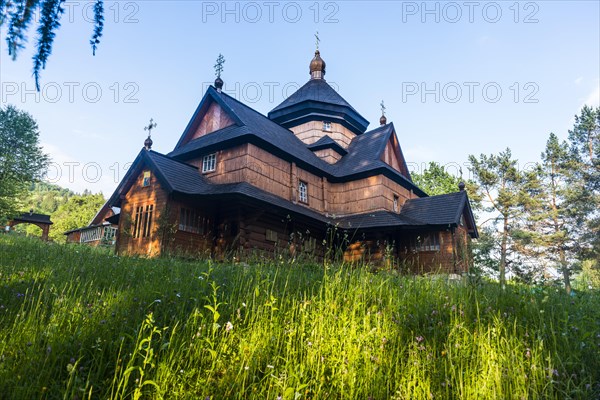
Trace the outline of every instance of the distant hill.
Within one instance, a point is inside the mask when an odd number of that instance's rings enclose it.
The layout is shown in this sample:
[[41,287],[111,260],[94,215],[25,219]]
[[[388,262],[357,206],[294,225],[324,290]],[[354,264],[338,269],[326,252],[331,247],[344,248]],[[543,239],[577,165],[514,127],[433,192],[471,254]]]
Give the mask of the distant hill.
[[[32,209],[37,213],[50,215],[51,219],[54,223],[50,231],[50,239],[61,242],[65,240],[63,233],[65,231],[87,225],[105,201],[103,194],[93,194],[89,191],[85,190],[81,195],[61,186],[42,182],[32,184],[22,202],[22,208],[24,212]],[[41,231],[39,227],[32,225],[24,224],[15,226],[15,230],[28,235],[39,236]]]

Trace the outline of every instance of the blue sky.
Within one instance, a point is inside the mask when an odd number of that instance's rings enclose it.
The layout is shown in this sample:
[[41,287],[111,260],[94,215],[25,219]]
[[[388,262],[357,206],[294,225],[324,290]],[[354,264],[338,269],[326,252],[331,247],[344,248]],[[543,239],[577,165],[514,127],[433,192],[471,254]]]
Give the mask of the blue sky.
[[44,147],[53,160],[47,179],[77,191],[88,189],[109,196],[142,146],[146,135],[143,128],[151,117],[159,124],[153,133],[154,149],[164,153],[171,151],[208,86],[214,79],[213,65],[219,53],[225,55],[225,91],[265,114],[309,79],[308,66],[315,49],[314,31],[319,31],[321,53],[328,66],[326,78],[370,123],[369,130],[378,126],[381,99],[386,103],[388,121],[394,122],[406,159],[415,170],[431,160],[446,164],[454,172],[460,164],[467,175],[466,161],[469,154],[495,153],[509,146],[522,165],[537,160],[551,130],[564,139],[575,115],[585,103],[598,106],[600,94],[600,10],[598,1],[475,2],[350,1],[326,2],[260,1],[256,2],[160,1],[106,1],[106,26],[98,54],[93,58],[88,42],[92,32],[90,2],[68,2],[47,69],[43,70],[40,95],[35,94],[31,70],[32,43],[13,63],[6,53],[4,26],[0,46],[0,104],[12,104],[32,114],[38,122]]

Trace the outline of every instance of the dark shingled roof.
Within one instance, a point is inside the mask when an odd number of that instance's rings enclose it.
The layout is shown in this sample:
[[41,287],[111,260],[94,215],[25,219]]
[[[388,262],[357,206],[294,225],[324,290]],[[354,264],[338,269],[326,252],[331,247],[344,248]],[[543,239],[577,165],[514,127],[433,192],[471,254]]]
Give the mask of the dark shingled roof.
[[[420,229],[429,227],[456,226],[460,224],[460,217],[466,209],[470,221],[474,221],[472,212],[466,192],[462,191],[453,193],[441,195],[407,200],[401,210],[399,214],[389,211],[381,211],[338,217],[332,217],[332,223],[344,229],[360,229],[395,227],[399,229]],[[477,238],[478,233],[475,225],[468,227],[470,236]]]
[[357,178],[357,175],[373,172],[382,173],[421,196],[428,196],[422,190],[412,183],[409,177],[404,176],[380,159],[380,155],[384,150],[390,136],[395,131],[392,123],[382,126],[358,136],[354,137],[348,149],[348,153],[336,164],[331,165],[318,157],[299,139],[289,130],[284,128],[263,115],[228,95],[209,87],[201,104],[211,99],[217,102],[226,110],[230,110],[241,125],[232,125],[197,138],[173,150],[168,156],[183,161],[238,143],[250,142],[268,150],[274,154],[281,155],[287,159],[292,157],[299,166],[318,175],[325,175],[332,183]]
[[460,217],[466,205],[470,213],[466,192],[460,192],[444,195],[408,200],[399,214],[388,211],[379,211],[339,217],[333,216],[326,216],[311,209],[262,190],[246,182],[223,184],[214,184],[205,179],[199,172],[197,168],[181,162],[156,152],[142,149],[130,169],[109,201],[111,205],[120,204],[120,193],[127,191],[144,165],[148,165],[154,172],[166,190],[193,197],[222,196],[244,196],[260,203],[264,203],[286,211],[306,216],[317,222],[335,225],[343,229],[396,228],[421,228],[429,226],[438,226],[457,225],[460,221]]
[[281,103],[269,112],[272,113],[297,104],[307,101],[317,101],[346,107],[357,112],[348,102],[327,83],[325,79],[311,79],[300,88]]
[[154,151],[146,151],[146,157],[155,168],[156,175],[162,179],[163,183],[167,186],[167,190],[190,194],[196,193],[203,190],[209,183],[199,172],[197,168],[193,166],[170,158]]
[[377,128],[354,138],[348,148],[348,154],[339,161],[335,166],[337,174],[344,174],[349,175],[369,170],[374,168],[388,166],[385,162],[380,159],[380,155],[384,150],[390,135],[393,131],[393,124],[388,124]]
[[304,85],[267,114],[269,118],[284,126],[293,121],[316,120],[330,119],[341,123],[358,135],[362,133],[366,130],[369,122],[363,117],[340,95],[323,79],[311,79]]
[[315,151],[325,149],[332,149],[342,156],[347,154],[349,152],[341,146],[336,142],[328,135],[322,137],[317,141],[307,146],[310,150]]
[[263,115],[228,95],[222,92],[218,92],[210,86],[205,96],[211,97],[226,109],[230,108],[242,125],[233,125],[202,136],[170,152],[167,156],[184,160],[194,156],[198,150],[211,151],[214,146],[229,142],[244,140],[257,140],[265,144],[269,144],[280,151],[294,156],[306,164],[325,170],[329,164],[314,155],[301,140],[296,137],[292,132],[272,121]]
[[389,211],[377,211],[340,217],[332,217],[332,223],[341,228],[346,229],[356,229],[360,228],[365,229],[371,228],[394,227],[413,227],[423,225],[423,223],[419,221],[413,220],[400,214]]
[[401,210],[402,215],[422,222],[429,225],[442,225],[455,224],[459,222],[467,197],[466,192],[461,191],[453,193],[407,200]]
[[50,215],[41,214],[35,213],[25,212],[13,218],[14,221],[19,222],[42,223],[43,224],[53,224],[53,223],[50,219]]
[[[474,221],[474,219],[466,191],[461,191],[453,193],[407,200],[401,210],[401,215],[415,220],[422,221],[423,224],[435,226],[450,225],[458,225],[460,222],[460,217],[466,209],[468,215],[467,222]],[[473,224],[470,228],[470,233],[472,237],[478,237],[477,227]]]
[[197,168],[151,150],[142,149],[130,169],[117,188],[109,201],[111,205],[120,205],[120,193],[127,191],[144,164],[147,163],[168,192],[175,192],[190,196],[241,195],[296,213],[301,214],[321,222],[329,222],[326,217],[317,212],[262,190],[246,182],[226,184],[214,184],[207,181],[199,172]]

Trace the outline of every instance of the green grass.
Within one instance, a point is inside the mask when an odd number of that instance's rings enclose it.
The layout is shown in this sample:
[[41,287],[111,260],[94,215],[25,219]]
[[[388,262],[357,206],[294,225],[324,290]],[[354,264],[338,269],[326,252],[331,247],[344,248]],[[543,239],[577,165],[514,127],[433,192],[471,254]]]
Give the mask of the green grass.
[[0,235],[0,399],[103,399],[107,398],[266,399],[542,399],[600,398],[600,295],[589,291],[570,298],[557,289],[510,285],[504,291],[493,283],[470,284],[449,282],[444,278],[402,276],[392,272],[371,273],[367,268],[309,266],[265,261],[250,266],[163,259],[120,258],[90,248],[50,244],[11,235]]

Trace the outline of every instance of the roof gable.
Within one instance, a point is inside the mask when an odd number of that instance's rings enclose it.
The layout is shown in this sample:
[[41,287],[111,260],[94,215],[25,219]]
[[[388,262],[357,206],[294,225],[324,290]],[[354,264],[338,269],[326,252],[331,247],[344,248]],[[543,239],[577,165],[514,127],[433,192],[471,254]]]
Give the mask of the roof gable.
[[348,152],[328,135],[325,135],[318,140],[314,143],[308,145],[307,147],[314,152],[319,150],[326,149],[331,149],[338,153],[339,155],[343,156],[347,154]]
[[380,155],[380,159],[398,171],[407,178],[412,181],[410,174],[399,143],[396,135],[395,130],[392,129],[389,134],[389,136],[386,144]]
[[[380,159],[391,136],[395,131],[392,123],[377,128],[354,137],[348,148],[341,151],[342,158],[336,164],[330,164],[320,158],[292,132],[248,106],[223,92],[218,92],[210,86],[199,107],[175,149],[167,155],[178,160],[188,160],[220,149],[245,143],[252,143],[284,159],[296,162],[299,167],[321,176],[325,176],[333,182],[342,182],[376,174],[383,174],[420,196],[428,196],[412,182],[407,167],[404,174]],[[191,129],[195,117],[201,114],[202,107],[208,107],[214,100],[233,120],[234,124],[184,143],[183,140]],[[398,144],[399,161],[404,159]]]
[[236,114],[222,99],[218,92],[212,86],[209,87],[189,122],[175,147],[175,150],[188,143],[192,140],[205,135],[233,125],[243,126],[244,124]]
[[136,181],[137,178],[144,169],[148,169],[152,171],[167,192],[194,193],[207,185],[207,181],[203,178],[196,167],[178,161],[156,152],[142,149],[136,158],[111,197],[107,202],[110,206],[120,206],[121,196],[125,195]]
[[472,237],[477,238],[478,234],[473,214],[470,205],[467,193],[463,191],[434,196],[425,197],[407,200],[404,204],[399,215],[414,220],[421,221],[424,225],[435,226],[458,226],[462,215],[465,219],[466,227]]

